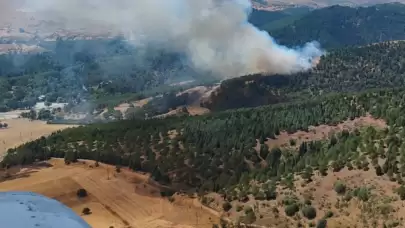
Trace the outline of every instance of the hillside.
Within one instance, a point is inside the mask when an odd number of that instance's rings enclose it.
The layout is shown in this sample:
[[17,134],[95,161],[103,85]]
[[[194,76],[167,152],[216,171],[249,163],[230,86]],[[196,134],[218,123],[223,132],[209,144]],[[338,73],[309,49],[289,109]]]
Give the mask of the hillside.
[[[95,160],[121,166],[128,166],[134,170],[151,173],[152,178],[162,183],[170,185],[177,190],[195,189],[203,197],[212,192],[219,193],[236,208],[236,202],[245,206],[245,216],[240,217],[245,222],[269,223],[262,215],[263,211],[252,207],[252,196],[259,204],[280,202],[278,211],[287,210],[278,218],[287,220],[288,224],[309,223],[314,217],[306,213],[307,219],[289,219],[299,210],[317,210],[320,216],[327,212],[327,206],[320,206],[316,200],[310,209],[303,209],[312,202],[303,204],[302,192],[292,187],[294,174],[301,176],[306,184],[319,179],[318,175],[335,175],[329,172],[340,173],[346,166],[350,170],[373,170],[379,176],[386,174],[388,180],[402,184],[403,159],[401,157],[405,148],[402,138],[405,121],[401,113],[403,112],[405,91],[389,89],[355,94],[342,94],[288,104],[224,112],[195,117],[181,117],[140,121],[123,121],[64,130],[47,138],[42,138],[9,151],[2,163],[3,166],[26,164],[52,157],[64,157],[67,164],[74,162],[79,158]],[[293,133],[299,130],[308,131],[310,126],[317,126],[322,124],[335,125],[347,120],[354,120],[369,113],[375,118],[385,120],[390,130],[358,127],[333,133],[323,139],[309,138],[297,145],[295,140],[290,141],[290,146],[270,149],[264,142],[277,138],[281,131]],[[352,184],[348,183],[346,189],[352,198],[345,198],[356,209],[367,203],[383,202],[371,183],[363,186],[360,181]],[[397,206],[389,204],[394,208],[380,215],[390,217],[389,221],[399,219],[393,212]],[[346,215],[338,210],[347,207],[342,204],[331,215],[338,220]],[[222,201],[214,197],[213,202],[209,197],[202,201],[208,205],[215,202],[221,207]],[[374,210],[360,212],[362,217],[369,218],[378,211]],[[388,222],[380,217],[375,217],[377,223]],[[402,199],[405,194],[401,189],[398,193]],[[223,209],[229,210],[229,205],[224,203]],[[331,203],[330,198],[324,198],[325,203]],[[342,203],[343,196],[337,196]],[[224,217],[235,215],[225,213]],[[355,225],[362,221],[354,220]],[[323,217],[317,217],[321,223]]]
[[323,56],[317,66],[310,71],[291,75],[273,75],[269,76],[257,75],[253,75],[232,79],[222,82],[221,86],[213,93],[209,99],[203,101],[202,105],[212,110],[223,110],[233,108],[250,107],[296,100],[301,100],[304,98],[315,98],[325,94],[343,92],[355,92],[377,88],[385,88],[400,87],[405,85],[405,81],[404,68],[403,64],[405,60],[402,54],[405,50],[405,42],[393,42],[381,43],[362,47],[358,47],[339,49],[332,51]]
[[405,20],[405,5],[396,3],[355,8],[340,6],[333,6],[313,11],[307,14],[285,27],[274,30],[269,30],[269,34],[282,44],[289,46],[301,45],[307,42],[315,40],[319,41],[322,47],[327,48],[334,48],[344,46],[361,45],[392,40],[401,40],[405,38],[404,32]]
[[298,7],[292,8],[282,10],[274,11],[270,11],[253,9],[249,17],[249,22],[259,28],[263,30],[267,30],[269,31],[284,27],[284,26],[288,25],[302,17],[308,13],[311,12],[311,8],[305,7]]

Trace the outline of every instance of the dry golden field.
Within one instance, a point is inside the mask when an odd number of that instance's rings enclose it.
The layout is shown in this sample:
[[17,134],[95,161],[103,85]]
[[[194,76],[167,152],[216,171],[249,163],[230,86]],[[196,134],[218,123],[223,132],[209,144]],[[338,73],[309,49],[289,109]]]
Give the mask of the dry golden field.
[[0,129],[0,157],[2,157],[7,150],[7,149],[15,147],[27,142],[31,141],[50,134],[53,132],[64,129],[70,127],[75,127],[71,125],[47,124],[42,121],[37,120],[33,121],[26,119],[0,119],[0,121],[8,124],[8,129]]
[[[159,189],[148,182],[148,177],[123,168],[120,173],[115,172],[114,167],[102,164],[98,167],[94,167],[94,161],[83,161],[77,164],[65,165],[62,159],[53,159],[48,162],[53,167],[34,166],[23,168],[13,168],[8,172],[13,176],[0,184],[0,191],[32,191],[58,200],[71,208],[88,222],[93,228],[107,228],[112,226],[116,228],[190,228],[194,227],[203,228],[211,228],[213,223],[218,223],[217,217],[202,208],[196,200],[183,196],[176,195],[173,202],[161,197]],[[86,189],[90,196],[80,200],[76,195],[76,191],[81,188]],[[90,208],[92,213],[88,215],[81,215],[82,210],[86,207]]]
[[70,127],[75,127],[71,125],[49,125],[42,121],[31,121],[27,119],[17,118],[19,119],[0,119],[0,121],[8,124],[8,129],[0,129],[0,159],[8,149],[12,148],[27,142],[40,138],[41,136],[45,136],[50,134],[55,131],[64,129]]

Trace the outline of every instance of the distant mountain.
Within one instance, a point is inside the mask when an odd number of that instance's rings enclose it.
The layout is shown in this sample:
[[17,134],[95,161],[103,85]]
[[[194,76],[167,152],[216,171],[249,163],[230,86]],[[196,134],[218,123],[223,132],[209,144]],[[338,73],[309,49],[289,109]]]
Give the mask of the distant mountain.
[[282,10],[272,11],[253,9],[249,17],[249,22],[259,28],[263,30],[273,30],[284,27],[290,24],[299,19],[313,10],[312,8],[306,7],[297,7],[293,8],[290,8]]
[[301,7],[304,6],[312,8],[321,8],[330,6],[334,5],[338,5],[354,7],[359,6],[369,6],[377,4],[382,4],[386,3],[399,2],[405,3],[405,0],[292,0],[287,2],[280,0],[251,0],[254,8],[262,10],[272,11],[283,10],[287,8]]
[[398,3],[391,3],[389,4],[384,4],[367,7],[354,8],[342,6],[333,6],[321,9],[315,10],[310,13],[306,14],[282,28],[276,29],[268,29],[269,33],[281,44],[291,46],[301,45],[307,42],[315,40],[320,42],[323,48],[334,48],[343,46],[362,45],[393,40],[401,40],[405,39],[405,5]]

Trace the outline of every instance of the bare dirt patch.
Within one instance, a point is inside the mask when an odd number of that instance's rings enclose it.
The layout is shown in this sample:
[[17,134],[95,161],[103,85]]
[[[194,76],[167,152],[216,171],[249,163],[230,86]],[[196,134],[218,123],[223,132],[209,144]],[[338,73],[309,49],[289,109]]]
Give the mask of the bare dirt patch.
[[[29,173],[27,177],[0,182],[0,191],[13,191],[20,190],[36,192],[56,199],[70,207],[78,214],[82,216],[92,227],[99,228],[114,226],[116,228],[191,228],[196,227],[211,228],[213,223],[218,223],[218,219],[201,207],[197,207],[192,199],[182,196],[175,196],[173,202],[161,197],[158,188],[148,183],[148,176],[136,173],[124,168],[117,174],[114,167],[102,164],[98,167],[90,168],[94,161],[85,161],[86,164],[80,164],[64,165],[63,159],[53,159],[49,162],[53,167],[45,168],[35,168],[36,172]],[[76,196],[76,191],[80,188],[84,188],[89,193],[88,197],[80,199]],[[81,215],[82,210],[86,207],[90,208],[92,213],[88,215]],[[29,169],[20,169],[18,175],[34,168],[30,167]]]
[[209,109],[197,106],[187,106],[187,109],[189,113],[189,115],[193,116],[198,115],[202,115],[210,113],[210,110]]
[[212,87],[202,86],[197,86],[181,92],[176,95],[179,96],[184,94],[188,94],[187,104],[190,105],[195,106],[199,106],[202,98],[212,91]]
[[7,149],[15,147],[22,144],[39,138],[42,136],[47,136],[53,132],[75,126],[71,125],[66,125],[46,124],[46,122],[40,121],[31,121],[27,119],[20,118],[18,119],[8,119],[4,120],[0,119],[0,122],[8,123],[8,128],[4,129],[0,129],[0,158],[6,153]]
[[310,126],[308,132],[302,131],[298,131],[294,133],[290,134],[284,131],[280,132],[276,139],[268,139],[266,143],[269,147],[269,148],[289,146],[292,139],[297,147],[303,142],[327,139],[332,135],[338,132],[345,130],[351,131],[358,128],[370,126],[376,127],[381,129],[387,127],[385,120],[376,119],[369,115],[366,116],[357,118],[353,120],[347,120],[335,126],[325,125],[314,126]]
[[127,103],[123,103],[115,107],[114,106],[114,110],[116,110],[120,111],[124,114],[131,106],[132,104],[135,107],[142,107],[154,98],[150,97],[144,99],[132,102]]

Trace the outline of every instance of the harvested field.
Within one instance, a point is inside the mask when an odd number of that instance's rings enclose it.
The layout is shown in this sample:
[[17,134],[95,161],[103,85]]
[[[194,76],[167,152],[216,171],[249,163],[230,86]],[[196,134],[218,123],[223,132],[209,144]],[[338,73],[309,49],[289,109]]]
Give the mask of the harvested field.
[[20,118],[18,119],[0,119],[0,121],[8,124],[8,129],[0,129],[0,157],[2,157],[7,150],[7,149],[15,147],[22,144],[50,134],[53,132],[64,129],[70,127],[75,127],[72,125],[61,125],[51,124],[49,125],[42,121],[32,121],[25,119]]
[[[132,172],[122,168],[120,174],[116,172],[114,167],[102,164],[98,167],[92,168],[94,161],[86,161],[70,165],[65,165],[62,159],[53,159],[48,162],[53,166],[48,168],[32,167],[10,170],[12,177],[17,175],[21,177],[0,182],[0,191],[22,190],[36,192],[58,200],[70,207],[87,221],[93,228],[103,228],[112,226],[116,228],[190,228],[194,227],[205,228],[211,228],[213,223],[218,223],[218,219],[198,205],[195,199],[191,199],[184,196],[175,195],[173,203],[160,196],[160,190],[155,186],[148,183],[148,176]],[[76,195],[76,191],[83,187],[88,193],[88,197],[79,199]],[[92,213],[88,215],[81,215],[82,210],[86,207],[90,208]]]

